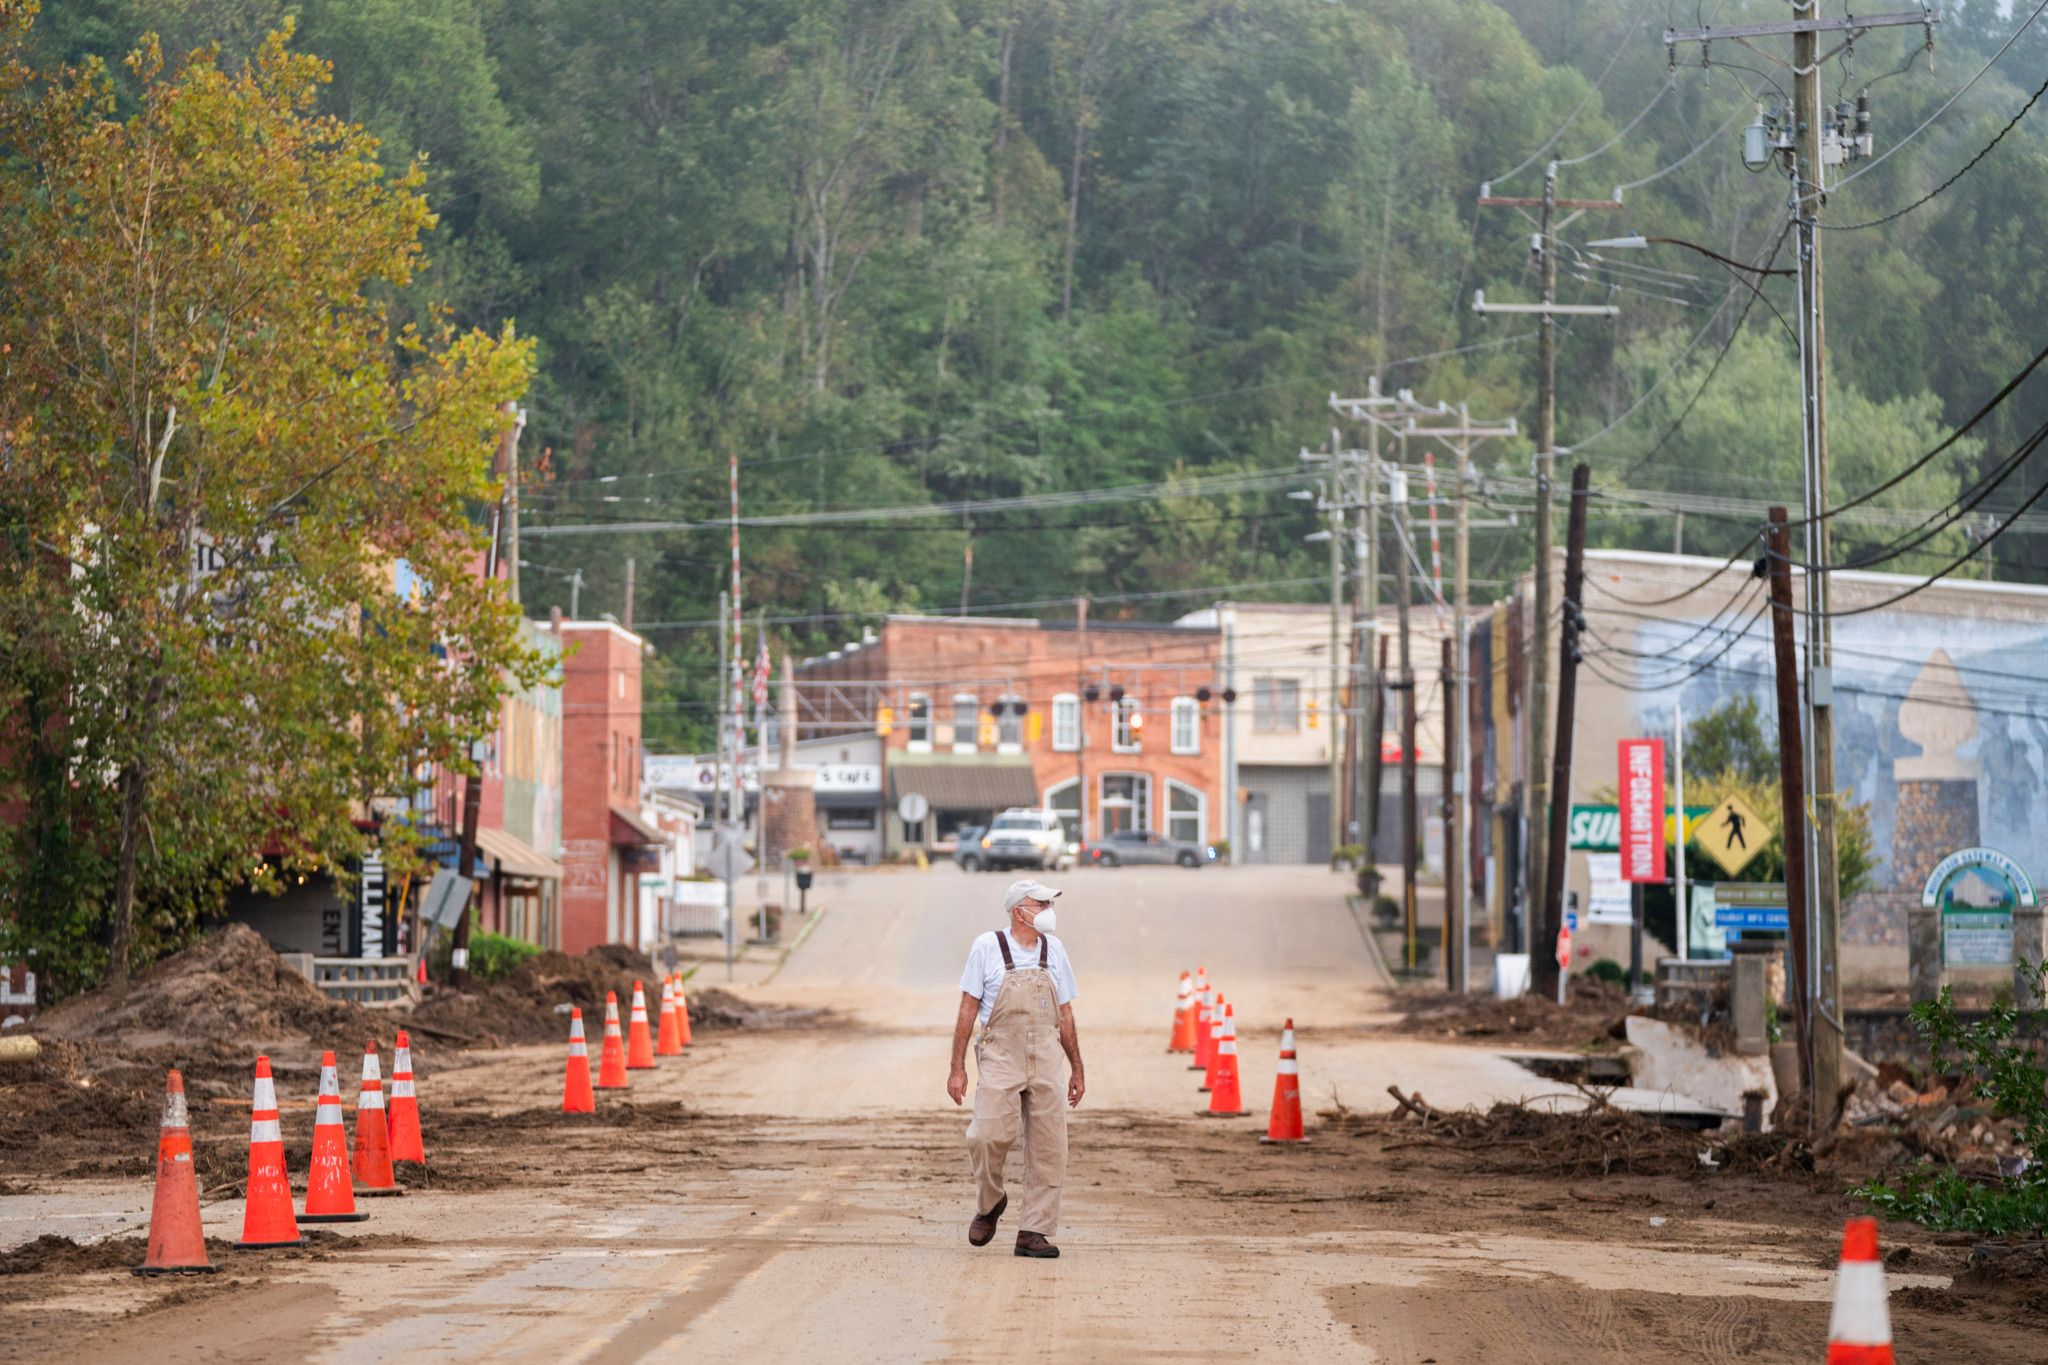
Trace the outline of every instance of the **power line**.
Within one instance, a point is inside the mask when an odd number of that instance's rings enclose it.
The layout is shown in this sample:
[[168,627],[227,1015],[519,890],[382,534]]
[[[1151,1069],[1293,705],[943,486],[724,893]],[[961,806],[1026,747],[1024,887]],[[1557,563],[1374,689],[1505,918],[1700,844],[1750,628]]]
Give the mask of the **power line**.
[[1626,49],[1628,35],[1634,31],[1648,8],[1649,0],[1642,0],[1624,26],[1605,67],[1556,130],[1533,152],[1523,161],[1508,171],[1488,178],[1488,183],[1497,183],[1511,178],[1535,163],[1547,153],[1570,128],[1599,91]]
[[1838,191],[1870,171],[1915,139],[1937,120],[1990,70],[2048,7],[2048,0],[2043,0],[1967,82],[1944,102],[1921,124],[1903,138],[1895,142],[1885,151],[1866,161],[1862,167],[1837,181],[1831,192]]
[[1898,210],[1882,217],[1855,224],[1820,224],[1823,231],[1856,231],[1885,225],[1912,212],[1942,194],[1988,156],[2021,121],[2048,89],[2048,80],[2044,80],[2003,128],[1961,168],[1927,194]]

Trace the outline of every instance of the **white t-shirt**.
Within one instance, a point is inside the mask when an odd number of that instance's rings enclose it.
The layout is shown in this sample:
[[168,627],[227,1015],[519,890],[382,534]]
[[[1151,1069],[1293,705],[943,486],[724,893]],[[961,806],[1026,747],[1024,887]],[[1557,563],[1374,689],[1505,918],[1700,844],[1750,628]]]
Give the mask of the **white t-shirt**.
[[[973,941],[960,983],[961,992],[980,999],[979,1021],[985,1025],[990,1016],[1006,970],[997,935],[1010,939],[1006,931],[986,931]],[[1045,934],[1040,936],[1047,947],[1047,969],[1054,983],[1057,1004],[1064,1005],[1075,999],[1078,993],[1074,973],[1066,951],[1057,936]],[[1017,969],[1037,968],[1040,949],[1035,945],[1027,951],[1010,938],[1011,956]]]

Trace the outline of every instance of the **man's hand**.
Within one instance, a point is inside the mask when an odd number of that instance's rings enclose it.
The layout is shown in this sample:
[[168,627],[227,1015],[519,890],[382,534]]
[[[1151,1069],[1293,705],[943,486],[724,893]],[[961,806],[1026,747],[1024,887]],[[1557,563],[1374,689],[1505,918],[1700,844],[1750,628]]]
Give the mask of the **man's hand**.
[[964,1066],[954,1065],[949,1074],[946,1089],[949,1096],[957,1106],[963,1102],[967,1087],[967,1076]]
[[1070,1108],[1077,1107],[1085,1092],[1084,1076],[1081,1070],[1077,1068],[1071,1072],[1067,1092]]

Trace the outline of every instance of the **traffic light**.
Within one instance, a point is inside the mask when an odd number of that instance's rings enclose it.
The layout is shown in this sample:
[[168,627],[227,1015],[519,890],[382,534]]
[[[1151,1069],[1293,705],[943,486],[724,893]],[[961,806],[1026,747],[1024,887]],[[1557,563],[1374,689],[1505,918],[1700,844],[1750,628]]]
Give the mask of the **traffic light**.
[[1306,725],[1309,730],[1317,729],[1319,725],[1319,702],[1312,698],[1306,701]]
[[1033,712],[1027,714],[1025,718],[1025,734],[1027,742],[1035,743],[1039,741],[1042,735],[1043,727],[1043,717],[1038,713]]
[[875,732],[878,736],[887,737],[892,733],[894,716],[893,708],[885,705],[878,708],[875,723]]
[[992,716],[983,715],[980,719],[979,726],[979,744],[983,747],[991,747],[997,743],[997,727],[996,722]]

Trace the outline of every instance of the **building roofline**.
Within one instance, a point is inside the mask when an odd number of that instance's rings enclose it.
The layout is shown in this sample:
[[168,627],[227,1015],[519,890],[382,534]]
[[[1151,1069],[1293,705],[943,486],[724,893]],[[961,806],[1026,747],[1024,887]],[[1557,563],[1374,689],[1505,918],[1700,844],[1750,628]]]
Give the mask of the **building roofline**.
[[[1697,555],[1623,549],[1587,549],[1586,560],[1610,563],[1630,563],[1677,569],[1714,569],[1745,574],[1749,572],[1747,563]],[[2048,586],[1998,580],[1945,577],[1930,585],[1928,591],[1954,589],[2048,600]],[[1834,569],[1828,575],[1833,581],[1869,584],[1875,586],[1904,587],[1925,581],[1925,574],[1904,574],[1858,569]]]
[[645,638],[615,622],[602,620],[564,619],[558,628],[563,632],[574,631],[612,631],[636,649],[644,649],[648,646]]

